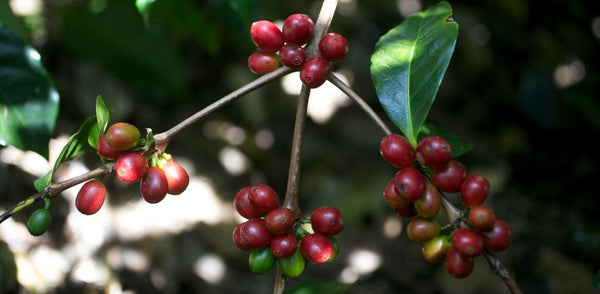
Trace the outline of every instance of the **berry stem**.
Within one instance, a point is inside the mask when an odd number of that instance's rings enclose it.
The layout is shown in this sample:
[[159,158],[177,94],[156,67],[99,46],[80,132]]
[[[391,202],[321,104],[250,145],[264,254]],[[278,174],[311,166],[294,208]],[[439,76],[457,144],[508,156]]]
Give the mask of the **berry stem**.
[[374,122],[386,135],[392,134],[391,130],[370,106],[365,102],[363,98],[359,95],[350,87],[341,80],[335,74],[331,73],[328,77],[328,80],[337,87],[355,102]]
[[504,282],[507,287],[511,293],[516,294],[521,294],[522,292],[516,283],[514,279],[511,278],[508,271],[505,267],[503,263],[489,250],[485,248],[483,254],[490,267]]

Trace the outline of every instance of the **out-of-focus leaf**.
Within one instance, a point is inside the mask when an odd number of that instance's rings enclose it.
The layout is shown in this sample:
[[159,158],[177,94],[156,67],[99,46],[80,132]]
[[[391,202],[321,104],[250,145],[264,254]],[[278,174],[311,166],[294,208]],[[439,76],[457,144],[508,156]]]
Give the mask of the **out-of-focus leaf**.
[[415,14],[406,19],[399,25],[388,32],[380,38],[375,47],[375,51],[371,58],[371,75],[380,101],[387,114],[413,145],[416,145],[418,135],[436,95],[453,53],[458,32],[458,25],[452,18],[452,9],[448,2],[443,1],[437,5]]
[[9,5],[9,1],[0,1],[0,26],[2,26],[10,28],[22,38],[25,40],[29,40],[30,32],[28,28],[23,19],[15,15],[12,11]]
[[153,3],[154,5],[155,0],[136,0],[136,7],[138,11],[142,17],[146,26],[150,23],[148,23],[149,15],[149,11],[152,5]]
[[232,10],[236,12],[243,24],[249,24],[250,20],[250,13],[255,4],[255,0],[227,0],[228,3]]
[[312,294],[317,293],[338,294],[342,294],[349,293],[356,288],[356,284],[347,284],[335,282],[325,283],[307,282],[284,291],[287,294]]
[[452,147],[452,157],[458,157],[467,153],[473,148],[473,144],[467,141],[458,135],[446,129],[436,125],[428,124],[424,124],[422,128],[421,132],[419,136],[419,141],[424,138],[428,136],[432,136],[436,135],[441,137],[448,141]]
[[0,145],[11,145],[20,149],[32,150],[48,158],[48,144],[55,125],[58,112],[59,96],[41,62],[41,57],[39,53],[8,28],[0,28]]

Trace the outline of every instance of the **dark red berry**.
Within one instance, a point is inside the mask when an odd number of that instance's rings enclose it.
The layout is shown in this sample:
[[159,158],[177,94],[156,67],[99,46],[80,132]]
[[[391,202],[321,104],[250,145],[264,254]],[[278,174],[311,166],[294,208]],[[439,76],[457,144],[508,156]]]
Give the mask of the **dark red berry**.
[[327,236],[335,235],[341,232],[344,226],[343,222],[343,218],[341,213],[338,209],[331,207],[320,207],[311,212],[310,217],[312,227],[315,232],[320,233]]
[[473,269],[474,264],[472,258],[461,254],[454,249],[455,248],[450,248],[446,256],[446,263],[445,261],[447,271],[450,275],[456,278],[464,278],[470,275]]
[[298,245],[298,241],[293,233],[286,233],[277,235],[271,239],[270,245],[270,249],[274,256],[278,258],[288,258],[292,256],[296,252]]
[[330,239],[326,236],[318,233],[314,233],[306,236],[301,239],[300,244],[300,248],[303,255],[307,260],[316,263],[323,263],[329,261],[333,257],[334,253],[334,247]]
[[280,202],[277,193],[270,187],[266,185],[262,184],[258,184],[251,187],[248,197],[249,200],[252,205],[260,215],[265,215],[271,211],[279,207]]
[[283,39],[286,43],[298,45],[300,46],[308,42],[312,36],[314,28],[314,24],[312,20],[308,15],[304,14],[293,14],[288,16],[283,25],[282,28]]
[[288,67],[293,68],[300,68],[306,61],[306,54],[304,49],[298,45],[292,44],[286,44],[281,47],[279,52],[279,56],[282,64]]
[[426,218],[430,218],[436,216],[439,211],[441,203],[441,200],[438,189],[431,183],[427,182],[425,192],[421,197],[414,202],[415,208],[419,215]]
[[189,183],[189,176],[185,169],[178,163],[171,158],[162,168],[165,174],[167,181],[167,187],[168,185],[167,193],[173,195],[178,195],[185,191]]
[[168,184],[167,179],[164,172],[161,168],[157,167],[150,167],[147,171],[140,183],[140,190],[143,197],[146,202],[151,203],[157,203],[164,199],[167,193],[168,188]]
[[322,57],[331,62],[336,62],[344,59],[348,51],[348,43],[346,39],[342,35],[335,33],[327,33],[320,39],[319,44],[319,51]]
[[474,257],[480,255],[483,250],[483,242],[481,236],[476,232],[470,229],[464,228],[460,228],[455,230],[452,236],[451,241],[453,248],[458,252],[463,255],[470,257]]
[[400,216],[407,217],[411,217],[417,215],[415,208],[414,202],[407,201],[396,192],[396,190],[393,179],[387,183],[383,193],[384,198],[386,199],[388,203]]
[[253,249],[242,239],[241,234],[241,228],[244,223],[237,225],[234,229],[232,234],[232,238],[234,242],[235,245],[242,250],[247,251],[249,251]]
[[400,135],[396,134],[385,135],[380,144],[380,154],[387,162],[396,167],[402,168],[411,167],[415,160],[415,150],[410,143],[406,138]]
[[484,177],[480,175],[469,175],[464,181],[460,190],[461,194],[461,199],[464,205],[469,207],[480,206],[486,199],[489,193],[490,187],[488,180]]
[[118,151],[109,146],[106,140],[106,135],[104,134],[99,138],[97,146],[97,150],[98,154],[107,159],[111,159],[112,160],[118,158],[122,153],[122,151]]
[[489,231],[482,233],[482,237],[484,246],[489,249],[495,251],[502,251],[508,247],[512,240],[512,230],[510,226],[504,221],[500,219],[496,219],[493,228]]
[[269,231],[273,234],[278,234],[286,232],[289,232],[292,228],[296,220],[294,213],[288,208],[281,207],[273,210],[268,213],[265,217],[265,223]]
[[104,185],[101,181],[97,180],[92,180],[85,183],[81,188],[78,193],[76,197],[75,203],[77,210],[83,214],[87,215],[91,215],[97,212],[102,206],[105,200],[106,196],[106,189]]
[[439,223],[433,219],[428,219],[419,217],[410,221],[407,227],[407,234],[410,240],[420,243],[424,243],[434,238],[439,235],[440,229]]
[[446,165],[452,158],[452,152],[451,145],[443,138],[439,136],[430,136],[421,140],[417,146],[416,155],[417,160],[422,164],[428,167],[433,168]]
[[137,152],[127,152],[119,156],[115,164],[116,175],[120,179],[125,182],[135,182],[141,179],[146,173],[148,169],[148,165],[146,157],[141,154]]
[[316,88],[322,85],[326,80],[330,72],[330,66],[328,61],[322,57],[313,57],[305,62],[300,71],[300,78],[304,85],[309,88]]
[[263,51],[267,53],[274,53],[278,51],[283,44],[283,37],[282,33],[278,27],[273,23],[269,21],[265,20],[255,21],[251,26],[250,33],[251,38],[255,45]]
[[107,130],[105,134],[107,143],[111,148],[117,151],[125,151],[131,149],[135,147],[140,138],[140,133],[139,129],[135,126],[128,123],[123,122],[119,122],[110,126]]
[[394,179],[394,183],[397,193],[407,201],[414,201],[420,198],[424,194],[426,186],[426,182],[424,177],[419,171],[412,167],[408,167],[403,169],[402,169],[395,175]]
[[485,206],[476,206],[469,211],[468,216],[469,224],[473,227],[477,229],[482,232],[491,230],[494,226],[495,221],[496,219],[494,211],[490,208]]
[[248,186],[243,188],[238,192],[234,198],[234,207],[239,214],[244,217],[248,219],[257,218],[261,216],[257,209],[252,205],[249,199],[249,192],[252,186]]
[[433,184],[443,191],[453,193],[461,191],[462,185],[466,177],[467,173],[466,167],[459,162],[455,160],[451,160],[447,165],[433,171],[432,176],[432,180]]
[[244,244],[246,244],[253,249],[259,249],[268,246],[272,236],[266,227],[264,220],[260,218],[255,218],[247,221],[241,226],[240,231],[240,235]]
[[255,74],[261,75],[275,70],[278,68],[278,63],[277,58],[274,53],[269,53],[258,51],[251,54],[248,58],[247,62],[249,70]]

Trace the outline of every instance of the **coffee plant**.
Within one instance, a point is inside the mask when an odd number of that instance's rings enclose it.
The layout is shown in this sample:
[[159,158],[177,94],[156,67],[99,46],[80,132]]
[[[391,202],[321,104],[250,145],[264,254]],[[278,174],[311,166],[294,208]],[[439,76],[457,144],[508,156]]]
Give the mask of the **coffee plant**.
[[[374,89],[387,118],[382,118],[347,84],[334,71],[352,49],[352,44],[343,35],[329,30],[338,4],[336,0],[324,0],[319,14],[314,16],[302,11],[286,16],[282,25],[267,19],[252,20],[248,36],[255,50],[246,56],[247,68],[256,78],[160,133],[147,126],[136,126],[128,122],[111,120],[111,108],[100,95],[96,97],[94,112],[68,140],[48,173],[33,182],[37,191],[0,215],[0,223],[31,206],[42,205],[28,216],[26,227],[32,236],[41,236],[53,226],[49,207],[61,200],[58,196],[64,191],[80,184],[74,204],[79,213],[91,216],[100,211],[109,197],[105,177],[112,173],[125,185],[135,185],[140,197],[149,205],[159,205],[165,198],[183,194],[190,182],[190,175],[168,150],[169,145],[192,126],[237,100],[292,72],[297,72],[302,89],[298,97],[291,148],[286,191],[277,191],[266,183],[253,183],[239,188],[237,193],[229,196],[235,211],[242,220],[231,232],[231,246],[248,254],[248,271],[261,275],[275,271],[274,293],[283,293],[288,279],[301,278],[305,268],[334,262],[345,246],[338,238],[344,231],[344,217],[334,202],[307,212],[301,208],[300,179],[308,100],[311,91],[329,82],[350,99],[381,132],[381,141],[371,142],[373,153],[379,153],[383,162],[397,170],[393,177],[386,179],[379,195],[371,195],[370,201],[385,202],[402,222],[408,239],[421,247],[421,251],[397,253],[422,256],[422,261],[442,266],[450,277],[462,279],[476,271],[492,270],[513,294],[522,292],[495,253],[509,249],[513,236],[511,224],[504,220],[509,216],[496,210],[487,201],[491,187],[486,175],[473,172],[460,158],[471,150],[471,144],[445,128],[426,121],[454,52],[460,19],[455,19],[450,3],[442,1],[408,17],[380,37],[371,56],[370,73]],[[15,89],[18,79],[0,82],[0,98],[6,114],[0,119],[0,143],[48,155],[45,149],[57,116],[58,96],[38,59],[32,67],[27,69],[38,88],[22,90],[27,94],[19,94]],[[97,168],[73,178],[54,183],[53,176],[59,167],[84,154],[93,154]],[[31,61],[18,51],[36,52],[8,29],[2,28],[0,39],[12,45],[13,51],[0,52],[0,59],[13,58],[16,70]],[[50,93],[44,113],[26,107],[27,97],[35,97],[40,92]],[[139,10],[143,16],[153,1],[137,1]],[[490,269],[474,267],[477,258],[485,259]],[[44,125],[48,130],[35,130],[35,125]]]

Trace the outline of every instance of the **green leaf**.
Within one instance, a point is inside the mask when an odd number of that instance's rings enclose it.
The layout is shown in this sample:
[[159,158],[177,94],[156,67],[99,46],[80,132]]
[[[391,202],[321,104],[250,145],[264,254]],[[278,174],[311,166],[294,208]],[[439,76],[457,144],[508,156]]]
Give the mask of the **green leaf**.
[[93,128],[90,132],[88,138],[89,143],[92,148],[96,148],[100,137],[105,131],[108,125],[110,115],[109,111],[100,95],[98,95],[96,99],[96,107],[97,128]]
[[243,23],[248,24],[250,19],[250,13],[255,4],[255,0],[227,0],[228,3],[232,10],[237,14],[239,18]]
[[291,288],[284,293],[289,294],[308,294],[317,293],[338,294],[342,294],[349,293],[356,288],[357,284],[347,284],[335,282],[325,283],[307,282]]
[[467,141],[463,138],[456,134],[448,130],[438,126],[430,124],[424,124],[419,135],[419,141],[425,137],[434,135],[439,136],[445,139],[452,147],[452,158],[458,157],[467,153],[473,148],[473,144]]
[[412,144],[416,146],[418,135],[437,93],[438,89],[453,53],[458,32],[458,25],[452,18],[452,7],[444,1],[436,5],[409,17],[400,24],[381,37],[375,46],[375,51],[371,58],[371,74],[379,100],[388,116]]
[[42,177],[38,178],[34,183],[35,188],[40,192],[51,183],[53,173],[61,164],[74,158],[78,155],[92,148],[88,141],[91,132],[94,132],[94,129],[97,130],[97,123],[96,116],[91,116],[83,123],[78,131],[71,136],[61,151],[54,164],[52,170]]
[[137,9],[140,14],[143,14],[147,12],[155,1],[156,0],[136,0],[135,4]]
[[39,53],[8,28],[0,28],[0,145],[11,145],[17,148],[37,152],[48,159],[48,144],[56,122],[59,107],[59,96],[41,62],[41,57]]

